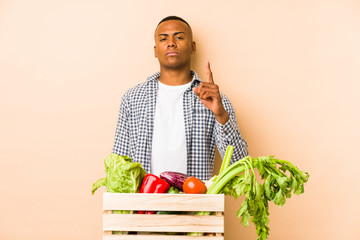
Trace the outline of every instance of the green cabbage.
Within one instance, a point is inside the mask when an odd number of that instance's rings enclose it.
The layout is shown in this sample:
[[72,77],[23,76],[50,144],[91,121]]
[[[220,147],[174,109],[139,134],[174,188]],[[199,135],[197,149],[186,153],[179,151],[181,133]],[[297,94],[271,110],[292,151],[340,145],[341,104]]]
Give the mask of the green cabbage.
[[[120,156],[114,153],[112,153],[104,160],[106,177],[98,180],[93,184],[92,189],[92,195],[99,187],[106,186],[107,192],[118,193],[138,193],[140,189],[141,184],[146,172],[142,167],[140,163],[132,162],[131,158],[127,156]],[[134,211],[122,210],[113,210],[112,213],[121,214],[132,214]],[[113,234],[118,234],[125,235],[129,232],[114,231],[113,230]]]
[[106,186],[107,192],[118,193],[135,193],[139,192],[141,184],[146,172],[142,167],[140,163],[132,162],[131,158],[127,156],[120,156],[114,153],[112,153],[104,160],[106,177],[98,180],[93,184],[92,189],[92,195],[99,187]]

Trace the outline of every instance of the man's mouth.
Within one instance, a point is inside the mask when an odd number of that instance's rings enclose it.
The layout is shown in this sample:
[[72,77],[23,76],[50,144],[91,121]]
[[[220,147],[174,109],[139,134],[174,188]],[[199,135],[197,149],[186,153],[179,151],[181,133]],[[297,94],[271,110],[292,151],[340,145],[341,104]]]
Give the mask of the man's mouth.
[[167,51],[166,56],[175,56],[179,54],[178,52],[168,52]]

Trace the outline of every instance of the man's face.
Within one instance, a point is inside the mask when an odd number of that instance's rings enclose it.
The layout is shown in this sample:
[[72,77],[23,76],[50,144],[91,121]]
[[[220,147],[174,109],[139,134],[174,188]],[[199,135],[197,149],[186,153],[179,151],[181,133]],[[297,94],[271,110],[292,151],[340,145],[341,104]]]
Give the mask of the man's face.
[[195,53],[195,42],[192,41],[192,33],[190,27],[186,24],[180,21],[176,20],[171,20],[163,22],[159,25],[155,32],[155,42],[154,51],[155,57],[157,57],[160,64],[161,68],[174,69],[181,69],[186,66],[190,66],[191,54]]

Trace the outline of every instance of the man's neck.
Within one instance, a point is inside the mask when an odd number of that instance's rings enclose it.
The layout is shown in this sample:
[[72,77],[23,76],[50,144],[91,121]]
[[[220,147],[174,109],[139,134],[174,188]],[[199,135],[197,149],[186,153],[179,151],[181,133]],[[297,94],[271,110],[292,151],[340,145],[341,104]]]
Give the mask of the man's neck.
[[192,79],[192,75],[191,74],[190,69],[180,70],[173,70],[165,69],[167,70],[162,69],[161,68],[160,73],[159,81],[164,84],[173,86],[182,85],[189,83]]

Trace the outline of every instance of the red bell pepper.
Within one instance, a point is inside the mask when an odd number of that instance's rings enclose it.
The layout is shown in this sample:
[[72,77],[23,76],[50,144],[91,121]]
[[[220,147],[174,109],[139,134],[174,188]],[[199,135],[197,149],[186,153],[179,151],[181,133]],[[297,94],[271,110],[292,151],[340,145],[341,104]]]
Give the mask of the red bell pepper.
[[[142,182],[142,184],[140,188],[140,193],[165,193],[169,190],[170,186],[170,184],[166,181],[162,179],[161,180],[158,176],[151,174],[146,174]],[[136,213],[141,214],[153,214],[156,212],[154,211],[139,211]]]

